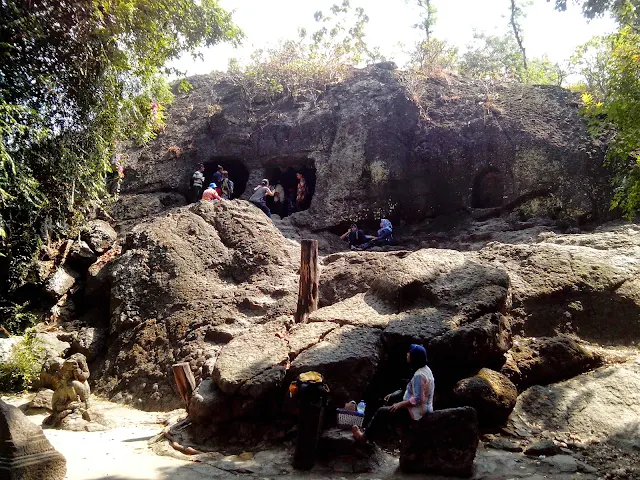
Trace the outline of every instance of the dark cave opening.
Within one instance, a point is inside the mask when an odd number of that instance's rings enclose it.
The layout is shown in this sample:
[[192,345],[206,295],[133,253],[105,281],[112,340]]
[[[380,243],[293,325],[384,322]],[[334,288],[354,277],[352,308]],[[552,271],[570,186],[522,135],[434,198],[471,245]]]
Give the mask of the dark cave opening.
[[245,192],[249,176],[249,171],[240,158],[236,157],[231,157],[215,156],[210,158],[210,161],[204,162],[205,170],[205,189],[209,183],[213,182],[213,174],[218,170],[218,165],[222,166],[224,170],[228,171],[230,180],[232,180],[234,184],[234,189],[232,198],[238,198]]
[[474,181],[472,193],[472,208],[494,208],[503,206],[504,190],[504,180],[502,175],[496,168],[491,168],[478,174]]
[[[278,204],[273,197],[267,197],[267,205],[274,213],[279,215],[283,218],[296,211],[305,210],[309,208],[312,199],[315,192],[316,180],[316,169],[312,162],[308,161],[298,160],[299,164],[291,164],[291,160],[284,166],[276,166],[266,169],[266,178],[268,178],[271,186],[274,188],[281,184],[285,194],[285,201]],[[301,172],[307,185],[308,195],[304,202],[300,205],[298,210],[296,210],[295,201],[299,181],[296,174]]]

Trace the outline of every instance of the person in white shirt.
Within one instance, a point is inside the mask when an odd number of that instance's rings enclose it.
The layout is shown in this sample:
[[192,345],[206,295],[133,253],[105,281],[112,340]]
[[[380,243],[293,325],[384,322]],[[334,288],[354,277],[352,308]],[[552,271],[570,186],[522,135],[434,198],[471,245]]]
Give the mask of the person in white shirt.
[[356,424],[352,429],[355,439],[362,442],[378,439],[389,425],[398,426],[403,426],[419,420],[424,416],[433,412],[433,401],[435,386],[433,374],[427,364],[427,355],[424,346],[412,344],[407,355],[407,361],[410,365],[414,373],[404,392],[398,391],[386,396],[384,401],[390,405],[379,408],[371,419],[368,425],[363,432]]
[[193,202],[197,202],[201,199],[203,191],[203,187],[205,179],[204,174],[205,168],[203,164],[200,164],[198,170],[193,174],[192,179],[192,186],[191,188],[192,192],[192,196]]

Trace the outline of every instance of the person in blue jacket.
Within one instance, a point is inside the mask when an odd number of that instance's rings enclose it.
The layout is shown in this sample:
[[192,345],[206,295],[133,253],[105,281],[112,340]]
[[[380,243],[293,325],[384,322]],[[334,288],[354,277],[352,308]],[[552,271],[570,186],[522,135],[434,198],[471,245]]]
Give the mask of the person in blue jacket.
[[355,248],[360,249],[366,249],[375,246],[379,246],[391,244],[393,240],[393,228],[391,222],[387,219],[381,219],[380,228],[377,233],[377,237],[370,236],[367,242]]

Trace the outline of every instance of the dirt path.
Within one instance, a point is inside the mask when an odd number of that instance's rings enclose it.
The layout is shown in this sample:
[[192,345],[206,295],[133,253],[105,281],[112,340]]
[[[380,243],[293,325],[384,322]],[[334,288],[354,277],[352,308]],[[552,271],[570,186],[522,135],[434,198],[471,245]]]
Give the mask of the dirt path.
[[[45,434],[56,449],[67,458],[67,480],[201,480],[205,479],[236,480],[249,480],[281,478],[291,480],[305,479],[314,480],[326,479],[337,480],[394,479],[416,478],[398,473],[398,459],[390,455],[385,456],[383,465],[376,473],[354,474],[343,473],[319,464],[310,472],[297,472],[290,467],[290,453],[288,448],[225,457],[220,454],[210,454],[198,456],[196,461],[173,450],[166,441],[150,442],[164,428],[164,422],[179,415],[179,411],[168,413],[144,412],[95,398],[94,403],[117,427],[103,432],[73,432],[45,429]],[[539,480],[550,477],[560,480],[576,479],[576,472],[565,472],[557,466],[519,454],[481,447],[476,458],[476,479],[498,480],[515,479]],[[14,405],[19,406],[27,404],[32,394],[1,398]],[[34,423],[41,424],[45,414],[37,414],[28,416]],[[596,479],[593,475],[579,474],[581,480]]]

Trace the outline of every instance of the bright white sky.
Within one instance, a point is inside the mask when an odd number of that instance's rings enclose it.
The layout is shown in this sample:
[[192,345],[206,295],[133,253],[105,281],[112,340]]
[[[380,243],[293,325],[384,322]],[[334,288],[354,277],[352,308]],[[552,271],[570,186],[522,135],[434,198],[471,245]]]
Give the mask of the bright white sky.
[[[203,50],[204,60],[194,60],[188,55],[171,64],[190,75],[208,73],[215,70],[225,71],[230,58],[247,59],[253,50],[276,44],[280,40],[297,38],[298,27],[306,27],[310,33],[319,28],[312,15],[319,9],[328,15],[330,6],[342,0],[219,0],[223,8],[234,11],[233,17],[236,24],[242,28],[246,36],[244,44],[238,50],[224,44]],[[597,19],[587,23],[578,6],[572,4],[566,12],[556,12],[553,7],[554,1],[533,0],[533,4],[526,8],[526,17],[523,22],[525,48],[529,57],[547,54],[551,60],[559,62],[568,58],[577,46],[585,42],[595,35],[601,35],[615,31],[615,23],[611,18]],[[492,34],[500,34],[507,31],[510,0],[434,0],[434,5],[437,9],[437,22],[434,31],[436,37],[444,39],[463,50],[472,39],[474,29]],[[418,21],[418,11],[411,0],[409,5],[403,0],[351,0],[352,7],[362,6],[370,19],[367,28],[367,43],[371,46],[379,46],[384,56],[402,66],[407,60],[398,44],[402,43],[408,46],[414,43],[419,36],[419,32],[411,27]]]

